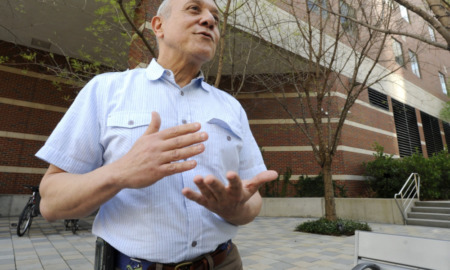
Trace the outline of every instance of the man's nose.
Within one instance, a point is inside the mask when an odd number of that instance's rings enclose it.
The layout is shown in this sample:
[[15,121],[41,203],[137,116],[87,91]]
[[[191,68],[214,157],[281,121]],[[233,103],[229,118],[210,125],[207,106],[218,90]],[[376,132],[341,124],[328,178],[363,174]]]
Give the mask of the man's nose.
[[202,18],[200,24],[204,26],[206,26],[211,29],[215,29],[214,28],[216,24],[216,20],[213,14],[209,11],[205,11],[204,13],[203,11]]

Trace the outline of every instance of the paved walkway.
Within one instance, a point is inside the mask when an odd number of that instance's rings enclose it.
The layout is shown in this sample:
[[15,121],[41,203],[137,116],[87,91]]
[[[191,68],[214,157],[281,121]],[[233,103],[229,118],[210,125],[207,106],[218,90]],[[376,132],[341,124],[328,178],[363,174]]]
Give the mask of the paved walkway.
[[[307,219],[299,218],[267,218],[259,217],[252,223],[241,228],[238,235],[234,240],[238,246],[243,258],[245,270],[260,270],[269,269],[273,270],[292,269],[324,270],[341,269],[349,270],[353,267],[354,237],[335,237],[301,233],[293,231],[296,226]],[[16,236],[16,228],[10,224],[17,223],[17,218],[2,217],[0,221],[0,270],[29,270],[62,270],[66,269],[81,270],[93,269],[95,244],[95,238],[89,230],[94,218],[90,217],[80,221],[81,228],[75,235],[70,231],[65,231],[63,222],[48,223],[40,217],[34,219],[29,234],[22,237]],[[416,236],[431,238],[450,240],[450,229],[446,229],[415,226],[406,226],[382,224],[370,224],[374,232]]]

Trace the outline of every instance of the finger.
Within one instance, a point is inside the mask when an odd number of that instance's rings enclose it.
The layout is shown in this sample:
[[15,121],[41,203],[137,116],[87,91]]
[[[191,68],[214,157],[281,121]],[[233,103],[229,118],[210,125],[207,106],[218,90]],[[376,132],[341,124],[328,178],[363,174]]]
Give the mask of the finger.
[[187,188],[183,188],[182,193],[185,197],[203,206],[207,206],[207,202],[203,195],[202,195],[199,193],[195,192],[191,189],[186,187]]
[[160,164],[163,164],[177,161],[181,160],[185,160],[189,158],[193,157],[203,152],[204,152],[205,148],[204,144],[199,144],[179,149],[169,150],[170,151],[165,151],[159,155],[159,160]]
[[229,182],[229,184],[228,188],[231,194],[234,194],[239,197],[242,191],[242,182],[239,176],[236,172],[231,171],[229,172],[228,172],[226,176]]
[[197,132],[197,133],[182,135],[169,139],[165,140],[162,145],[162,149],[169,150],[183,148],[192,145],[200,143],[206,141],[208,138],[208,134],[205,132]]
[[[204,180],[204,178],[200,176],[198,176],[194,178],[194,182],[197,186],[202,195],[204,196],[207,201],[218,201],[220,197],[220,188],[215,181],[221,182],[211,176],[207,176]],[[222,184],[222,192],[223,192],[225,188]]]
[[172,127],[161,131],[160,134],[161,138],[165,140],[178,137],[180,136],[199,131],[201,127],[200,123],[188,123],[190,124],[185,124]]
[[159,131],[161,124],[161,119],[159,113],[158,113],[154,111],[150,114],[152,114],[152,118],[151,122],[146,130],[144,134],[147,135],[155,133]]
[[170,163],[166,164],[160,166],[160,171],[164,176],[168,176],[174,174],[179,173],[190,170],[196,167],[198,163],[194,160],[189,160],[187,161]]

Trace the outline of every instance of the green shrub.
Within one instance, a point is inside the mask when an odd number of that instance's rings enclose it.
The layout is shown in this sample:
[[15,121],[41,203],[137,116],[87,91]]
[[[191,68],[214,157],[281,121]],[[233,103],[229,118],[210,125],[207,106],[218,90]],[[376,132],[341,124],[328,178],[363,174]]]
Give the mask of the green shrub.
[[[300,176],[299,180],[294,184],[296,188],[297,196],[300,197],[324,197],[324,182],[322,174],[315,177]],[[335,193],[334,192],[335,197],[347,197],[346,193],[346,189],[344,185],[341,185],[333,181],[333,186]]]
[[277,178],[273,181],[267,182],[263,185],[261,192],[264,197],[284,197],[288,196],[288,189],[291,184],[290,179],[292,175],[292,169],[288,167],[287,166],[285,173],[283,174],[283,178],[281,181],[281,174],[279,174]]
[[428,158],[424,158],[418,151],[411,156],[396,159],[391,155],[385,154],[382,146],[375,144],[375,160],[364,164],[365,168],[365,173],[369,178],[369,183],[370,187],[377,197],[384,198],[393,198],[395,194],[399,192],[411,173],[418,173],[420,177],[421,181],[420,189],[421,193],[421,199],[428,200],[449,199],[450,195],[450,155],[447,148],[441,151]]
[[[324,183],[323,178],[321,174],[315,177],[300,176],[298,181],[291,181],[292,173],[292,168],[287,167],[283,175],[283,180],[280,175],[274,180],[270,182],[265,183],[261,189],[262,196],[267,197],[324,197]],[[347,197],[346,193],[346,189],[344,185],[341,185],[333,181],[333,185],[335,192],[335,197]]]
[[338,219],[335,221],[330,221],[324,218],[320,218],[320,219],[312,221],[308,221],[300,224],[296,227],[295,231],[318,234],[327,235],[333,235],[337,236],[344,235],[350,236],[355,234],[355,230],[367,231],[371,231],[371,227],[366,223],[362,223],[355,221],[343,219]]

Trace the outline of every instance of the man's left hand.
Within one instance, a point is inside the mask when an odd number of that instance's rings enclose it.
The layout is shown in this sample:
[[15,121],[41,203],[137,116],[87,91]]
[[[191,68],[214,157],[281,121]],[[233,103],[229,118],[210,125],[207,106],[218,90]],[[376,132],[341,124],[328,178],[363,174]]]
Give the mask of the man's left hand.
[[199,176],[194,177],[194,182],[199,189],[200,193],[195,192],[189,188],[185,188],[181,191],[187,198],[194,201],[220,216],[229,222],[238,225],[247,223],[254,219],[259,213],[261,206],[261,199],[258,190],[260,186],[266,182],[272,181],[278,176],[277,172],[269,170],[260,173],[250,180],[241,180],[237,173],[231,171],[227,173],[226,177],[229,182],[229,186],[224,186],[222,182],[213,175],[209,175],[205,177]]

